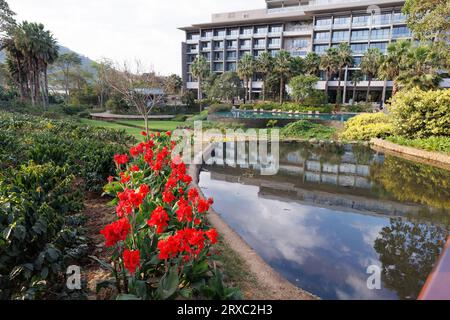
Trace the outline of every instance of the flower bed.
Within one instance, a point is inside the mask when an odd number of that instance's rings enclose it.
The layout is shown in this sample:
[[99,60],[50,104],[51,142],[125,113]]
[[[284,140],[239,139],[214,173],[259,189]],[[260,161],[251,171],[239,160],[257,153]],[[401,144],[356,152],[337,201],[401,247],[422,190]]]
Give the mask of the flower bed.
[[181,296],[185,298],[199,297],[203,298],[224,299],[241,298],[238,290],[225,287],[222,280],[222,274],[215,266],[214,246],[218,239],[218,232],[210,227],[205,217],[213,200],[200,198],[197,188],[190,188],[192,179],[186,172],[186,167],[179,157],[171,157],[172,151],[176,144],[169,133],[152,135],[143,142],[131,148],[128,154],[116,155],[114,159],[117,167],[117,176],[109,178],[109,182],[105,187],[105,192],[114,197],[113,203],[116,207],[117,220],[100,231],[105,238],[105,246],[111,249],[112,264],[99,260],[102,265],[111,271],[113,279],[100,285],[114,286],[119,292],[117,299],[171,299]]

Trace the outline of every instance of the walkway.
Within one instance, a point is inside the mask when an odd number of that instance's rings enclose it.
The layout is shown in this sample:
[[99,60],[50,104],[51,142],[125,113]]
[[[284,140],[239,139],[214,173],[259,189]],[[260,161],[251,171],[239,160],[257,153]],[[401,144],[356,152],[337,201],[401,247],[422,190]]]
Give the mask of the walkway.
[[[144,118],[140,115],[121,115],[115,114],[108,112],[104,112],[102,113],[91,113],[90,116],[95,119],[112,120],[122,119],[129,120],[143,120]],[[169,120],[174,118],[176,116],[172,115],[151,115],[147,118],[150,120]]]

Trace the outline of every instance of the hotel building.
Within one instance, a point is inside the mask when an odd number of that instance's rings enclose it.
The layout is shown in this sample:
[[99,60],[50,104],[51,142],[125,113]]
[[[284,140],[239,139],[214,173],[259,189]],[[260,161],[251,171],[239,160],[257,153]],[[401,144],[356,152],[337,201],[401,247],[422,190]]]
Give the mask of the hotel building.
[[[352,49],[355,63],[345,69],[341,83],[344,102],[349,102],[353,95],[352,72],[358,69],[362,57],[368,48],[379,48],[384,54],[389,43],[402,39],[411,39],[412,35],[406,24],[406,16],[400,11],[405,1],[385,0],[358,1],[354,0],[266,0],[266,8],[254,10],[213,14],[211,22],[191,25],[180,29],[186,32],[186,41],[182,43],[182,77],[186,89],[197,90],[198,84],[190,72],[190,66],[198,55],[204,56],[209,63],[212,72],[236,71],[238,61],[246,52],[257,58],[262,52],[268,52],[274,56],[282,49],[286,50],[296,57],[305,57],[309,51],[322,55],[328,48],[337,46],[341,43],[348,43]],[[382,102],[389,98],[392,91],[392,81],[385,81],[374,79],[371,84],[372,101]],[[262,85],[260,76],[255,75],[252,82],[253,99],[258,99],[261,91]],[[338,83],[337,74],[330,79],[329,86],[330,102],[335,100]],[[368,83],[366,78],[357,84],[358,97],[363,100]],[[325,78],[323,72],[316,88],[325,90]]]

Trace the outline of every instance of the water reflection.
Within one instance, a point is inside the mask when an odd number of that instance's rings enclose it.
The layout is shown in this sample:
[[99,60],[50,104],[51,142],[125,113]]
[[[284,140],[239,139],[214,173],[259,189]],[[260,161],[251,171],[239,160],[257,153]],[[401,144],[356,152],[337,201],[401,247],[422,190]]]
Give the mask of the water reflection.
[[[326,299],[376,299],[415,298],[439,253],[447,232],[449,188],[450,175],[447,171],[432,168],[374,152],[364,147],[334,145],[284,144],[280,146],[280,172],[275,176],[260,176],[256,168],[235,168],[220,166],[206,166],[200,178],[200,186],[206,195],[215,197],[214,208],[266,261],[293,283]],[[378,265],[383,269],[382,290],[369,290],[366,285],[367,277],[366,270],[369,265]],[[417,177],[416,172],[420,177],[427,175],[426,186],[421,185],[422,178]],[[401,185],[408,191],[407,197],[398,189]],[[397,183],[385,183],[398,177]],[[432,193],[433,188],[439,192]]]

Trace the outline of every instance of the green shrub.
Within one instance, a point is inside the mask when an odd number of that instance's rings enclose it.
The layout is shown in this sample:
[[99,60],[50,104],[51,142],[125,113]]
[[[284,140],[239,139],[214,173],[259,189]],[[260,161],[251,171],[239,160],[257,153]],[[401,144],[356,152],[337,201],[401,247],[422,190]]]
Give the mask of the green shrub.
[[450,154],[450,137],[439,137],[431,136],[433,137],[424,138],[408,139],[403,137],[397,136],[391,136],[386,139],[390,141],[401,145],[413,147],[422,149]]
[[202,112],[195,115],[191,117],[186,120],[187,122],[202,121],[206,121],[207,119],[208,114],[208,110],[203,110]]
[[232,105],[228,104],[212,104],[208,109],[208,114],[211,114],[219,112],[227,112],[231,111],[232,107]]
[[371,112],[373,111],[373,107],[371,103],[359,103],[351,105],[346,105],[341,107],[341,111],[348,112],[360,113],[367,112]]
[[285,137],[309,139],[313,138],[320,139],[331,139],[334,135],[337,129],[331,127],[305,120],[301,120],[296,122],[291,123],[283,128],[281,130],[281,135]]
[[396,94],[391,100],[389,110],[391,111],[396,134],[410,138],[422,138],[432,136],[450,136],[450,89],[429,91],[424,91],[417,88],[410,90],[403,90]]
[[345,125],[345,131],[341,134],[341,138],[348,140],[369,140],[372,138],[384,138],[388,136],[392,135],[394,128],[392,124],[391,118],[383,113],[378,113],[374,114],[362,114],[352,118],[347,121]]
[[181,122],[183,122],[187,120],[188,118],[188,116],[184,114],[180,114],[176,115],[173,119],[172,117],[172,121]]

